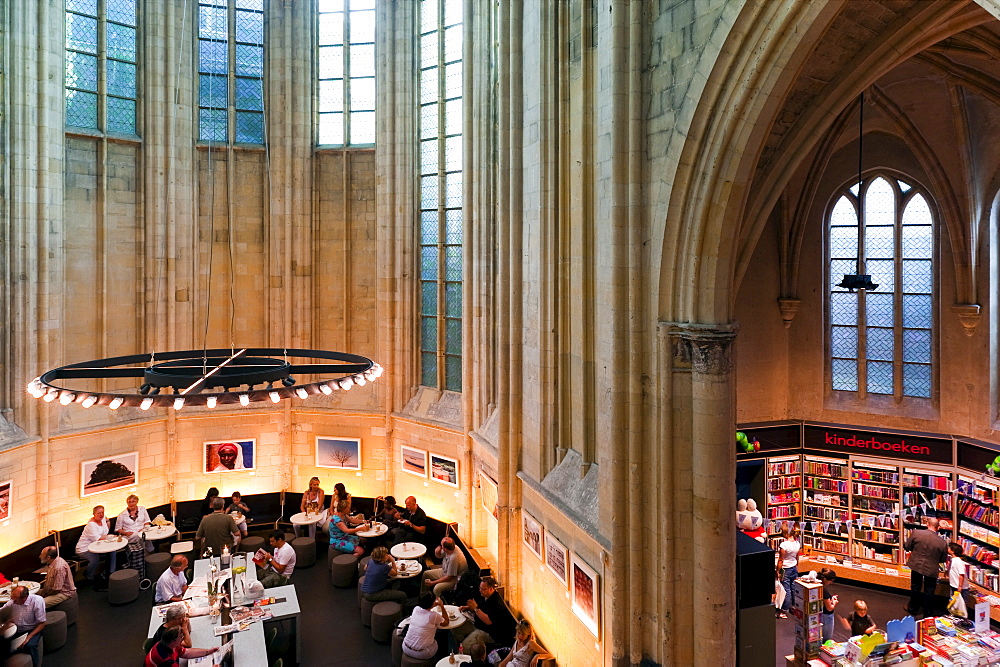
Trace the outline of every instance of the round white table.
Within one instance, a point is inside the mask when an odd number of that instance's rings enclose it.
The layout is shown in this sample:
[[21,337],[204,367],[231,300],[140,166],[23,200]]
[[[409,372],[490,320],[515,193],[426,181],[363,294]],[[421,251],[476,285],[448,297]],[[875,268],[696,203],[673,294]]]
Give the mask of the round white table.
[[407,560],[396,560],[397,574],[391,579],[405,579],[414,577],[420,575],[423,569],[417,561]]
[[367,530],[356,533],[358,536],[366,538],[375,538],[384,535],[388,530],[388,526],[384,524],[377,524],[373,527],[371,527]]
[[129,544],[128,540],[123,537],[112,537],[111,539],[103,538],[93,542],[88,547],[88,551],[99,554],[111,553],[125,548]]
[[[14,586],[13,582],[0,586],[0,603],[5,604],[10,600],[10,594]],[[29,593],[34,593],[41,589],[40,583],[31,581],[19,581],[18,585],[24,586],[28,589]]]
[[437,663],[437,667],[449,667],[453,664],[469,663],[473,661],[471,655],[461,654],[455,654],[454,656],[444,657]]
[[419,543],[405,542],[395,545],[390,549],[390,553],[397,559],[414,559],[422,557],[427,551],[426,547]]
[[[443,627],[447,629],[454,629],[464,624],[469,619],[460,611],[458,606],[454,605],[444,605],[446,611],[448,616],[448,623]],[[471,657],[469,659],[471,662]]]
[[322,513],[310,513],[300,512],[290,516],[290,521],[293,525],[300,526],[306,526],[318,523],[322,518]]
[[172,536],[177,533],[177,528],[171,524],[172,525],[158,526],[150,526],[144,529],[143,533],[146,540],[153,541],[164,539]]

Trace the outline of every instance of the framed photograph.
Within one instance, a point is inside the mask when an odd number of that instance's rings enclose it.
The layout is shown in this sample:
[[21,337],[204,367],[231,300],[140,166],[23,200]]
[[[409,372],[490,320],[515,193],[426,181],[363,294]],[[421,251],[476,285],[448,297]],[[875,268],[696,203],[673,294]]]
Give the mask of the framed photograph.
[[234,440],[209,442],[204,443],[204,472],[208,473],[250,470],[255,468],[255,440]]
[[595,636],[600,638],[600,599],[599,578],[597,573],[574,553],[571,556],[571,575],[572,607],[574,612]]
[[139,452],[131,452],[122,454],[81,462],[81,497],[90,496],[114,489],[136,485],[138,480],[137,475],[139,464]]
[[567,576],[569,557],[569,551],[564,545],[549,532],[545,537],[545,563],[548,568],[561,582],[564,588],[567,586]]
[[4,521],[10,518],[10,505],[12,493],[12,480],[7,480],[9,481],[0,482],[0,521]]
[[453,459],[440,455],[431,453],[430,456],[430,474],[432,479],[447,485],[457,488],[459,487],[459,480],[458,476],[459,464],[458,460]]
[[427,451],[413,448],[401,444],[401,468],[403,472],[424,478],[427,476]]
[[484,472],[479,471],[480,485],[480,493],[481,501],[485,509],[493,518],[498,520],[497,506],[498,498],[498,484]]
[[316,467],[356,470],[361,470],[361,440],[357,438],[327,437],[317,436],[316,441]]
[[523,541],[536,556],[543,560],[543,527],[527,512],[522,510]]

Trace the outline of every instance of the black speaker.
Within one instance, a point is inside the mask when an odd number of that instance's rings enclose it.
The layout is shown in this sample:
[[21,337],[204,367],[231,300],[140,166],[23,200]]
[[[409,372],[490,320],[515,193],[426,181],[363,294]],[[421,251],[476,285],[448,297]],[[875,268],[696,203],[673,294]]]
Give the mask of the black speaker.
[[775,589],[775,553],[770,547],[751,538],[737,530],[736,559],[736,575],[737,609],[744,609],[769,604]]

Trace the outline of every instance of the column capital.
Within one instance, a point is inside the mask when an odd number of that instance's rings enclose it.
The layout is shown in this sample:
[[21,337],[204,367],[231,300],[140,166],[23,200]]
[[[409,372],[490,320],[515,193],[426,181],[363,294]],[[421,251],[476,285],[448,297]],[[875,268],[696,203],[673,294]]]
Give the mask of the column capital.
[[673,370],[683,372],[692,372],[711,375],[725,375],[732,372],[732,344],[736,337],[739,327],[737,322],[718,324],[685,323],[662,322],[661,328],[671,340]]

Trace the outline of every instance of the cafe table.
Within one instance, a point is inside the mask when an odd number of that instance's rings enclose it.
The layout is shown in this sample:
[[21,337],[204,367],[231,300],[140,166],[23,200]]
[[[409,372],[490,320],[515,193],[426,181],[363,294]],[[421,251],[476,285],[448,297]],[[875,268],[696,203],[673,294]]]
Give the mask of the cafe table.
[[404,542],[394,546],[390,549],[390,553],[397,559],[414,559],[422,557],[427,551],[426,547],[420,543],[408,542]]
[[88,550],[93,553],[100,554],[105,554],[110,553],[124,549],[129,544],[128,540],[121,536],[113,536],[109,535],[99,540],[96,540],[88,546]]
[[456,654],[442,658],[436,663],[436,667],[449,667],[454,664],[468,663],[472,662],[472,656],[464,654]]
[[145,539],[149,541],[156,541],[168,538],[177,533],[177,527],[171,524],[172,525],[158,526],[147,526],[142,532]]
[[[269,667],[262,621],[252,622],[247,630],[233,634],[233,664],[242,667]],[[215,636],[214,631],[220,622],[213,622],[212,617],[207,615],[189,617],[193,648],[209,648],[221,646],[225,636]],[[152,637],[163,621],[155,606],[151,612],[151,617],[147,637]],[[207,607],[207,600],[203,598],[198,601]]]
[[448,616],[448,623],[443,627],[446,629],[454,629],[464,624],[468,619],[460,610],[458,606],[454,605],[443,605]]
[[385,534],[388,530],[388,526],[382,523],[378,523],[364,531],[359,531],[356,535],[366,538],[376,538]]
[[[5,604],[9,601],[11,592],[14,587],[13,581],[11,582],[0,586],[0,604]],[[24,586],[28,589],[29,593],[36,593],[41,587],[40,583],[32,581],[20,581],[19,579],[18,585]]]
[[389,577],[392,579],[406,579],[418,576],[423,570],[423,569],[419,562],[412,560],[396,560],[397,575]]

